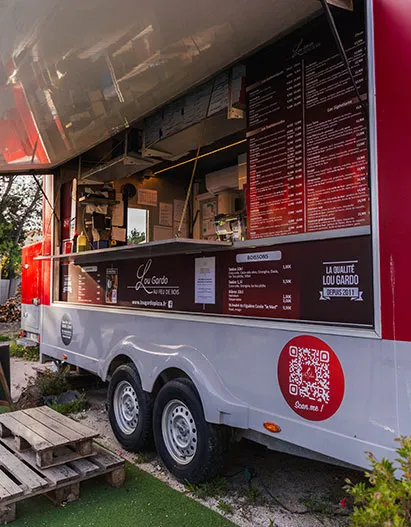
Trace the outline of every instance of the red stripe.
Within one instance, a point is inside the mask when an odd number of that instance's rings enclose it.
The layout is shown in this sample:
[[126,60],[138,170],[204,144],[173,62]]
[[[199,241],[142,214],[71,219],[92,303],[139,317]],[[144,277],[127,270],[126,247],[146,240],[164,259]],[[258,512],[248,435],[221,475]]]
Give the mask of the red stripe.
[[381,309],[383,338],[411,341],[410,297],[411,291],[411,102],[411,0],[374,0],[375,64],[376,76],[377,138],[378,166],[378,187],[381,276]]

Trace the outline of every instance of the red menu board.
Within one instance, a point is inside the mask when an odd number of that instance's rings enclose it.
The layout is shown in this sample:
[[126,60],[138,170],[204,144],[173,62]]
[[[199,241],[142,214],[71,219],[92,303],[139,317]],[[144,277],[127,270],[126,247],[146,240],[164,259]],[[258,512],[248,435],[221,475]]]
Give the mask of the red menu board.
[[373,322],[371,255],[371,241],[369,235],[249,248],[231,249],[201,254],[183,254],[130,259],[77,265],[73,263],[61,266],[60,300],[84,304],[93,304],[141,309],[224,315],[235,317],[251,317],[271,319],[308,321],[371,326]]
[[[247,66],[248,128],[249,238],[257,238],[345,228],[369,225],[368,148],[365,118],[347,70],[341,59],[325,19],[320,18],[250,59]],[[343,40],[354,76],[363,100],[367,101],[367,59],[363,15],[360,4],[356,4],[356,13],[342,13],[338,24],[342,29]]]

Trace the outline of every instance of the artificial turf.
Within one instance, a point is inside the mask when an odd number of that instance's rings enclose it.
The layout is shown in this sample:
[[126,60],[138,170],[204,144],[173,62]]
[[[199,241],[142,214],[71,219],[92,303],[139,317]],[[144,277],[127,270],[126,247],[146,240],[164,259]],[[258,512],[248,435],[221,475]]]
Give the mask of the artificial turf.
[[119,488],[111,488],[100,478],[80,483],[80,499],[65,506],[55,507],[44,497],[39,497],[17,503],[17,520],[11,524],[15,527],[141,527],[228,527],[233,525],[230,521],[186,496],[172,489],[162,482],[134,466],[126,463],[127,477],[125,484]]

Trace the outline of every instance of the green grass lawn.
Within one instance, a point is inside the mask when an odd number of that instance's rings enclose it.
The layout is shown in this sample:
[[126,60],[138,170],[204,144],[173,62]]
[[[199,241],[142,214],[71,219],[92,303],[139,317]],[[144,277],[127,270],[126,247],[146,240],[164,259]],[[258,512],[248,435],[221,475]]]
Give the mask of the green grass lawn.
[[233,523],[184,495],[170,488],[159,480],[132,465],[127,464],[127,477],[126,482],[122,488],[111,488],[101,479],[97,478],[81,483],[80,492],[80,499],[63,507],[55,507],[45,498],[39,497],[17,503],[17,520],[10,525],[16,527],[141,527],[230,527]]

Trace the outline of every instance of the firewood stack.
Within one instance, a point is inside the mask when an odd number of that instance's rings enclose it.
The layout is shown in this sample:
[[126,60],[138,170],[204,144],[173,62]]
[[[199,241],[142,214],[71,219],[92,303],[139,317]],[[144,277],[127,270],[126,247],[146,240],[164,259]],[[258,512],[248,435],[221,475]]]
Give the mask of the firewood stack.
[[15,295],[7,300],[3,305],[0,305],[0,323],[8,323],[12,322],[19,321],[21,316],[21,290],[19,285]]

